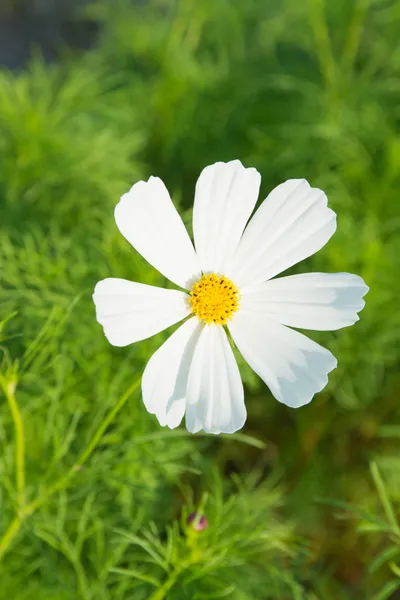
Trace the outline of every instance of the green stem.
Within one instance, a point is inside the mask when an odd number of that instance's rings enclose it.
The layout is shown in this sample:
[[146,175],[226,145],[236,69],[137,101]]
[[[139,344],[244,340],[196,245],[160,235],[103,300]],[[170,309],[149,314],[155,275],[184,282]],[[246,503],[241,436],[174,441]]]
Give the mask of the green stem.
[[15,475],[17,491],[17,501],[18,511],[22,511],[25,503],[25,439],[24,426],[21,412],[15,396],[15,383],[11,381],[7,381],[5,377],[0,376],[0,384],[6,397],[10,410],[14,424],[16,439],[15,466]]
[[163,600],[168,597],[166,596],[170,590],[175,584],[182,569],[173,570],[167,579],[160,588],[159,588],[150,596],[149,600]]
[[169,575],[162,585],[150,596],[149,600],[163,600],[168,597],[167,594],[175,584],[181,574],[187,569],[196,564],[196,560],[192,548],[192,550],[188,559],[179,562],[179,566],[174,569]]
[[81,563],[80,563],[79,559],[73,561],[73,566],[75,570],[81,597],[85,600],[89,600],[89,594],[86,576],[83,568]]
[[400,528],[396,516],[395,511],[390,500],[384,483],[379,471],[377,463],[374,460],[370,465],[370,469],[376,488],[388,522],[396,535],[400,535]]
[[353,68],[360,44],[365,19],[370,0],[356,0],[354,5],[352,19],[348,31],[343,54],[343,66],[349,70]]
[[333,53],[330,35],[325,14],[325,0],[309,0],[309,6],[311,22],[315,40],[315,45],[321,70],[324,77],[326,86],[330,91],[335,87],[336,72],[335,61]]
[[19,516],[13,519],[0,542],[0,562],[8,548],[19,531],[22,524],[22,518]]
[[93,437],[80,455],[76,463],[68,470],[66,474],[60,477],[53,485],[39,493],[36,499],[22,508],[19,514],[10,524],[0,541],[0,561],[8,550],[12,542],[21,528],[26,518],[32,514],[49,498],[57,492],[67,487],[70,481],[83,465],[90,457],[98,445],[104,433],[131,395],[139,386],[140,380],[138,379],[127,390],[112,409],[106,416],[98,428]]

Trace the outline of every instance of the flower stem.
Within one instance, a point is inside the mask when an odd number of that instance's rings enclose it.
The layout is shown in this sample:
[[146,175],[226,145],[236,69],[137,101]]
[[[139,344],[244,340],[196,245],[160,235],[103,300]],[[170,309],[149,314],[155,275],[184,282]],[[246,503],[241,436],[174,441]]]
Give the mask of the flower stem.
[[[48,499],[54,494],[68,486],[70,481],[83,465],[90,457],[98,445],[105,431],[115,418],[133,392],[138,388],[141,379],[137,379],[126,391],[102,421],[94,435],[80,455],[74,465],[52,485],[46,489],[42,490],[34,500],[28,504],[21,506],[18,514],[10,524],[0,541],[0,561],[8,550],[12,542],[19,532],[26,518],[32,514]],[[18,464],[17,473],[19,473],[21,457],[23,468],[24,445],[22,445],[22,456],[21,454],[21,443],[20,439],[21,431],[16,424],[16,436]],[[20,490],[21,480],[23,485],[22,490],[25,490],[24,471],[22,480],[18,479],[18,489]],[[17,404],[14,397],[15,406],[17,407],[17,412],[20,416]],[[10,403],[10,408],[15,422],[13,410]],[[22,423],[22,418],[19,422],[19,428]],[[0,381],[4,390],[2,379]]]
[[170,590],[175,584],[179,576],[180,570],[173,570],[169,576],[160,588],[159,588],[150,596],[149,600],[163,600],[168,597],[166,596]]
[[180,575],[187,569],[196,564],[197,560],[193,547],[189,556],[186,560],[181,560],[178,564],[170,573],[168,577],[160,587],[150,596],[149,600],[163,600],[168,597],[168,593],[171,589],[176,583]]
[[22,511],[25,503],[25,439],[24,426],[22,416],[15,394],[16,385],[14,381],[8,381],[4,376],[0,376],[0,384],[6,397],[10,410],[14,424],[16,439],[15,464],[15,476],[17,492],[17,502],[18,512]]

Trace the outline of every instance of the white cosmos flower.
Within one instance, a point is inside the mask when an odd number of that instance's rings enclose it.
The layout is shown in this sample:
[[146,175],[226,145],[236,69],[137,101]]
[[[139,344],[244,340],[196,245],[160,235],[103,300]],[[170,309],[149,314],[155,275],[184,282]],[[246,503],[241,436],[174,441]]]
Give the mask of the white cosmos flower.
[[160,288],[116,278],[105,279],[96,285],[93,297],[98,319],[110,344],[124,346],[147,338],[182,320],[187,319],[152,356],[145,369],[142,381],[143,400],[147,410],[155,415],[162,426],[178,427],[186,411],[186,425],[190,432],[232,433],[240,429],[246,421],[243,387],[238,367],[224,327],[226,325],[239,351],[279,401],[291,407],[299,407],[310,402],[314,394],[322,390],[337,362],[331,352],[289,327],[319,330],[334,330],[351,325],[358,320],[357,313],[365,304],[361,297],[369,290],[360,277],[346,273],[316,273],[272,278],[321,249],[336,230],[336,215],[328,206],[324,191],[312,187],[303,179],[289,180],[275,188],[257,210],[246,227],[257,201],[261,177],[255,168],[245,168],[239,160],[207,166],[197,180],[193,213],[194,247],[163,182],[155,177],[137,183],[121,199],[115,210],[116,223],[121,233],[141,255],[167,278],[185,291]]

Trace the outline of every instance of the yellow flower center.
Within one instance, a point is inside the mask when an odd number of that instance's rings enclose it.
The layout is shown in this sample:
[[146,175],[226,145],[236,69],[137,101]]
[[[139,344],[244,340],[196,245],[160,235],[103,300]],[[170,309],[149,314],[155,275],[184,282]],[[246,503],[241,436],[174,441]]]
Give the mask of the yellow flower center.
[[193,286],[190,292],[189,301],[192,311],[200,319],[204,321],[208,324],[214,323],[220,325],[224,325],[231,319],[233,315],[239,307],[239,291],[232,281],[223,275],[213,273],[209,274],[204,274]]

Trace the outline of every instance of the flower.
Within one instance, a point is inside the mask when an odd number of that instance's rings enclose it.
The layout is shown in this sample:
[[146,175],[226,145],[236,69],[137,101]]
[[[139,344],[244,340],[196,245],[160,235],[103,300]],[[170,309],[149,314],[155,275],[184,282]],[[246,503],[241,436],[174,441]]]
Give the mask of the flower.
[[276,187],[263,202],[249,221],[258,197],[261,177],[255,168],[245,168],[238,160],[210,165],[202,171],[196,185],[193,213],[193,233],[195,248],[163,182],[157,176],[137,183],[121,199],[115,210],[116,223],[121,233],[143,257],[171,281],[186,291],[166,289],[110,277],[97,283],[93,294],[97,319],[110,343],[116,346],[124,346],[147,338],[182,320],[187,319],[151,357],[143,373],[142,388],[143,401],[148,411],[155,415],[162,426],[178,427],[186,411],[186,426],[190,432],[232,433],[242,428],[246,419],[243,384],[225,327],[245,360],[266,384],[277,400],[291,407],[300,407],[308,403],[327,383],[329,374],[338,364],[331,352],[293,329],[334,330],[354,324],[365,303],[362,299],[368,288],[359,276],[346,273],[312,273],[273,278],[293,265],[315,253],[324,246],[336,230],[336,215],[328,206],[324,191],[312,187],[303,179],[292,179]]

